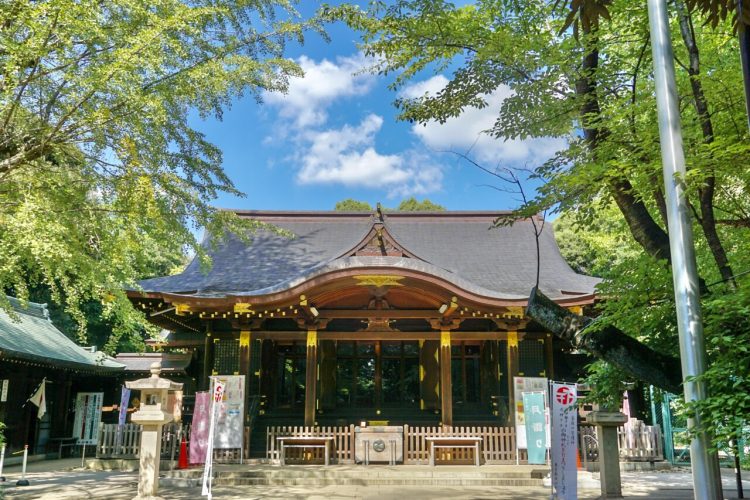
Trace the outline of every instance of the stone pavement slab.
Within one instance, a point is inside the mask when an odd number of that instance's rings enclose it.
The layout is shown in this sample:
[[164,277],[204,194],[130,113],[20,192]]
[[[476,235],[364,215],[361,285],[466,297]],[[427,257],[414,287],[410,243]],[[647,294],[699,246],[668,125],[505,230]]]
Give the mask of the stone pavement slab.
[[[328,486],[311,489],[303,486],[224,486],[213,488],[214,498],[230,500],[249,499],[363,500],[387,499],[411,500],[458,499],[540,500],[549,498],[549,489],[541,487],[448,487],[432,488],[405,486]],[[0,483],[0,498],[15,499],[71,500],[94,499],[130,500],[136,494],[137,473],[110,472],[73,469],[80,464],[80,459],[70,459],[29,464],[27,476],[31,485],[27,487],[16,487],[15,482],[20,476],[20,467],[7,468],[4,474],[9,480],[4,484]],[[678,469],[667,472],[627,472],[622,474],[625,499],[692,499],[691,478],[689,469]],[[160,494],[166,499],[200,499],[200,488],[185,488],[165,487],[160,489]],[[724,468],[722,475],[726,498],[737,498],[732,471]],[[580,490],[579,499],[584,500],[595,500],[600,493],[595,489]],[[750,472],[745,472],[748,480],[744,481],[746,496],[750,496]]]

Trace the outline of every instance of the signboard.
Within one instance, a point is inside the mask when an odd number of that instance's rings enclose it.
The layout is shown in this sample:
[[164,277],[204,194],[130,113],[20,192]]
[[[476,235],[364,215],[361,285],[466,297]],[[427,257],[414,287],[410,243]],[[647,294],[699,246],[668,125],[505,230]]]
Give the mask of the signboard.
[[195,406],[192,421],[191,434],[189,444],[189,458],[191,464],[203,464],[205,460],[208,442],[209,420],[209,412],[211,405],[211,399],[208,392],[195,392]]
[[243,448],[244,426],[245,375],[232,375],[230,376],[211,376],[212,382],[220,382],[224,388],[220,400],[213,403],[217,405],[214,440],[214,449],[232,449]]
[[77,444],[97,444],[98,433],[98,429],[101,418],[101,414],[103,397],[103,393],[97,392],[95,393],[77,393],[76,400],[74,425],[73,428],[73,437],[78,438]]
[[3,379],[2,381],[2,385],[0,391],[0,402],[7,402],[9,379]]
[[544,392],[524,392],[522,396],[524,409],[525,423],[525,430],[528,454],[528,464],[541,465],[546,463],[546,440],[545,407]]
[[[515,426],[517,441],[517,449],[527,449],[523,395],[524,392],[543,392],[545,401],[548,401],[548,380],[543,377],[514,377],[514,400]],[[550,434],[548,428],[547,432],[545,445],[549,448],[550,444]],[[548,416],[545,422],[549,422]],[[545,416],[547,415],[545,406]]]
[[551,387],[552,396],[551,404],[552,440],[551,455],[552,467],[551,471],[553,491],[553,500],[577,500],[577,422],[578,418],[576,385],[552,382]]

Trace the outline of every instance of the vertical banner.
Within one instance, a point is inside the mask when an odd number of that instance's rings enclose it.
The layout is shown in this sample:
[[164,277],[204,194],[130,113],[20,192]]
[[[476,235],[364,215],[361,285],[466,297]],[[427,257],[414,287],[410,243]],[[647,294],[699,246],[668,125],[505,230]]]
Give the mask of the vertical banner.
[[[545,377],[514,377],[514,392],[513,396],[514,400],[515,424],[517,449],[527,449],[523,395],[524,392],[544,392],[544,401],[547,401],[548,381]],[[547,447],[549,447],[549,433],[547,433],[546,440]]]
[[206,456],[208,440],[210,400],[211,401],[209,392],[195,392],[195,406],[193,415],[189,447],[189,458],[191,464],[203,464]]
[[123,427],[126,423],[127,417],[127,412],[130,398],[131,390],[123,385],[121,388],[121,393],[120,404],[118,410],[118,425],[116,433],[116,449],[119,453],[122,442],[123,432]]
[[118,420],[118,425],[123,426],[126,422],[127,416],[127,412],[130,398],[131,390],[124,386],[122,386],[121,391],[121,396],[119,409]]
[[216,413],[214,449],[243,449],[244,425],[245,376],[239,375],[233,376],[211,376],[212,381],[219,381],[224,387],[222,398],[213,403],[218,406]]
[[226,387],[225,383],[217,377],[211,377],[213,389],[211,395],[211,404],[207,443],[201,496],[207,496],[208,500],[212,500],[213,455],[214,451],[215,429],[220,403],[224,398]]
[[98,436],[98,429],[101,418],[101,414],[103,398],[103,393],[98,392],[96,393],[77,393],[76,400],[75,415],[73,431],[73,437],[78,438],[77,444],[97,444]]
[[541,465],[546,464],[546,440],[545,407],[544,392],[524,392],[522,396],[524,409],[525,421],[526,440],[528,453],[528,464]]
[[553,382],[551,386],[551,394],[552,448],[551,447],[553,499],[558,500],[577,500],[577,424],[578,418],[576,385]]

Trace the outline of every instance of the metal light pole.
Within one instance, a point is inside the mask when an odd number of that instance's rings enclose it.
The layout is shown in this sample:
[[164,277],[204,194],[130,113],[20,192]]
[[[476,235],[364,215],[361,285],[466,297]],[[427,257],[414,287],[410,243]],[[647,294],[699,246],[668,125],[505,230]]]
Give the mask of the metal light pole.
[[[692,230],[688,211],[684,178],[686,172],[674,66],[674,59],[668,20],[666,0],[648,0],[648,9],[655,78],[656,95],[671,255],[685,401],[699,401],[706,398],[705,382],[687,379],[702,375],[705,371],[705,350],[700,303],[699,288]],[[718,464],[715,455],[710,452],[710,442],[706,432],[700,432],[691,439],[691,463],[695,498],[703,500],[717,500],[722,498]],[[700,416],[696,416],[688,420],[688,427],[700,425]]]

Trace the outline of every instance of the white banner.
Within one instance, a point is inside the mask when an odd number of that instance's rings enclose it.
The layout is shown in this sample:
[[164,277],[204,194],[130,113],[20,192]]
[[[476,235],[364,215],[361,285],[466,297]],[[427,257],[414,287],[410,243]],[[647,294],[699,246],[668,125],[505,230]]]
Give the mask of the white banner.
[[98,429],[101,418],[102,405],[103,399],[103,393],[97,392],[95,393],[78,393],[76,399],[75,416],[73,430],[73,437],[78,438],[77,444],[97,444],[98,438]]
[[[524,392],[544,392],[544,401],[548,402],[548,379],[541,377],[514,377],[514,404],[516,437],[518,449],[527,449],[527,445],[523,397]],[[546,440],[546,448],[550,447],[549,419],[548,414],[549,410],[545,406]]]
[[220,375],[211,377],[212,381],[219,381],[224,387],[223,394],[219,402],[212,401],[212,405],[217,405],[214,440],[213,448],[218,449],[234,449],[243,448],[244,425],[244,390],[245,376],[239,375],[224,376]]
[[551,405],[552,443],[551,449],[553,500],[577,500],[577,424],[578,418],[576,385],[563,383],[551,382]]
[[204,469],[201,496],[208,496],[208,500],[212,500],[213,455],[215,432],[215,428],[217,417],[217,412],[220,407],[220,403],[223,399],[226,388],[224,382],[217,377],[211,377],[212,386],[211,399],[211,412],[209,424],[208,441],[206,448],[206,455],[204,463]]

